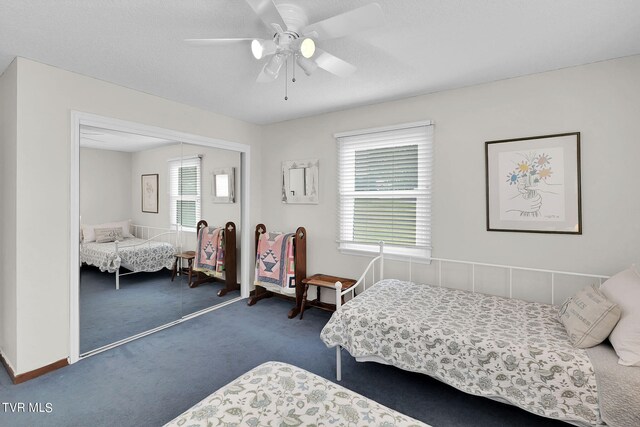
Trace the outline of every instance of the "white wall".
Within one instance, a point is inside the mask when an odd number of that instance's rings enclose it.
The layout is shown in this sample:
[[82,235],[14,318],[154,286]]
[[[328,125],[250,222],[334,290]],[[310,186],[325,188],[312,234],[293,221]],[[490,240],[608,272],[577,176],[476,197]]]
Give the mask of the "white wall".
[[[337,197],[336,190],[336,143],[332,135],[337,132],[429,119],[435,121],[435,165],[433,211],[433,257],[439,257],[591,273],[612,274],[640,260],[640,199],[636,188],[638,163],[640,156],[640,56],[626,58],[491,83],[285,122],[265,127],[265,145],[262,175],[262,218],[269,229],[290,230],[302,225],[308,229],[308,273],[322,272],[357,277],[368,260],[357,256],[343,256],[337,251],[336,238]],[[568,132],[580,131],[582,140],[583,236],[486,232],[485,214],[484,141]],[[320,205],[283,205],[280,201],[280,167],[282,160],[320,159]],[[529,296],[535,299],[540,290],[531,288]]]
[[[17,345],[2,349],[14,358],[16,373],[20,374],[69,356],[69,206],[70,110],[75,110],[252,145],[251,180],[252,195],[250,228],[264,221],[270,230],[291,230],[302,224],[308,228],[308,271],[356,276],[368,261],[366,257],[342,256],[336,251],[336,145],[332,136],[334,132],[428,119],[435,120],[434,256],[611,274],[640,258],[640,200],[634,193],[636,163],[640,156],[640,78],[640,56],[621,59],[412,98],[261,127],[20,58],[17,64],[17,152],[3,151],[3,177],[8,174],[15,187],[3,186],[3,195],[15,198],[15,210],[1,209],[10,238],[3,242],[4,280],[14,277],[17,288],[17,315],[13,304],[3,308],[3,316],[17,316]],[[582,131],[583,236],[485,232],[484,141],[569,131]],[[280,201],[280,161],[316,157],[320,159],[320,205],[282,205]],[[41,270],[46,271],[47,281],[30,273],[34,253],[48,253],[40,261]],[[48,226],[43,239],[41,228],[32,226],[41,223],[45,209]],[[269,145],[262,151],[260,141]]]
[[17,311],[16,262],[16,203],[17,197],[15,185],[17,173],[17,64],[14,60],[0,77],[0,247],[0,351],[9,365],[15,370],[17,358]]
[[82,224],[97,224],[118,221],[131,218],[132,169],[132,153],[86,148],[80,148],[80,215]]
[[[15,272],[18,291],[17,312],[18,320],[16,374],[24,373],[69,356],[69,289],[70,277],[69,258],[70,154],[70,111],[76,110],[213,138],[252,145],[252,188],[259,188],[261,151],[259,127],[247,123],[105,82],[21,58],[17,58],[18,87],[17,198],[17,235],[21,238],[9,249],[16,252]],[[251,208],[251,222],[256,222],[260,215],[256,191]],[[32,274],[34,254],[44,254],[38,258],[40,272],[45,272],[47,280],[42,280],[42,274]],[[33,224],[42,224],[44,216],[48,226],[44,229]]]

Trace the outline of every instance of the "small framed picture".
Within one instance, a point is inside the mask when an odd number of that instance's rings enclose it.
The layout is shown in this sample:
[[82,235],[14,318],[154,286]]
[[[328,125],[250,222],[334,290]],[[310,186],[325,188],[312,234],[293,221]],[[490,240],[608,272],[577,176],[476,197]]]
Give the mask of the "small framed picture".
[[541,233],[582,234],[580,171],[580,132],[575,132],[504,140],[489,141],[485,143],[486,178],[486,218],[488,231],[503,231]]
[[158,213],[159,199],[158,187],[159,175],[157,174],[143,174],[141,177],[141,188],[142,208],[142,212],[147,213]]

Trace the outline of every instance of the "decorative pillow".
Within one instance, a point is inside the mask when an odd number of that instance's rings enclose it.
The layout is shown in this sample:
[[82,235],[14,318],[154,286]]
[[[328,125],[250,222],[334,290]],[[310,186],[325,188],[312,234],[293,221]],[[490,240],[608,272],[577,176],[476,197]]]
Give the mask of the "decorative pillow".
[[116,228],[120,227],[122,230],[122,237],[132,237],[131,230],[131,220],[126,220],[122,221],[95,225],[85,225],[87,224],[81,226],[82,230],[83,242],[87,243],[90,242],[96,241],[95,230],[97,228]]
[[113,242],[117,240],[121,241],[123,238],[122,228],[119,227],[115,228],[94,228],[95,236],[95,242],[100,243]]
[[573,345],[578,348],[589,348],[599,344],[607,338],[616,325],[620,318],[621,310],[614,302],[608,300],[598,289],[595,284],[587,287],[565,301],[559,312],[559,319],[565,327]]
[[627,366],[640,366],[640,274],[635,266],[632,267],[615,275],[609,279],[601,286],[601,290],[607,298],[619,305],[622,311],[620,320],[612,332],[609,338],[619,358],[619,364]]

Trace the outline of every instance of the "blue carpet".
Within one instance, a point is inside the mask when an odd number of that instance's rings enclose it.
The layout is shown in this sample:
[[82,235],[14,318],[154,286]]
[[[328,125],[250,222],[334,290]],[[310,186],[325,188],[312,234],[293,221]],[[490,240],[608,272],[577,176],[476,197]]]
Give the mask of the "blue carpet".
[[[167,422],[211,393],[255,366],[270,360],[287,362],[335,381],[335,367],[334,350],[325,348],[318,335],[331,314],[315,309],[306,310],[304,320],[287,320],[286,315],[291,306],[289,302],[273,298],[248,308],[244,302],[238,302],[144,338],[83,360],[75,364],[19,385],[13,385],[4,371],[0,372],[0,402],[49,402],[53,404],[53,412],[48,414],[6,414],[0,409],[0,426],[157,426]],[[536,416],[511,406],[460,392],[429,377],[374,363],[358,363],[345,352],[343,356],[343,385],[383,404],[434,426],[531,426],[568,425]]]
[[152,273],[138,273],[121,277],[119,290],[115,290],[115,275],[98,271],[97,267],[83,266],[80,275],[80,354],[84,353],[179,319],[185,315],[190,314],[239,296],[239,291],[229,293],[223,297],[218,297],[217,292],[225,286],[221,283],[206,283],[192,289],[187,286],[187,276],[178,276],[171,282],[171,272],[165,269]]

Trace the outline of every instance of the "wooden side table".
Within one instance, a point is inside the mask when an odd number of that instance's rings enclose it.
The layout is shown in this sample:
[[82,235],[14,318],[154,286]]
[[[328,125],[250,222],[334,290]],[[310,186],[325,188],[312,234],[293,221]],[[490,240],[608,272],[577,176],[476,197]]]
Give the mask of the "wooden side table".
[[[326,310],[335,311],[335,304],[322,303],[320,300],[320,292],[321,288],[329,288],[335,291],[335,286],[336,282],[341,282],[343,291],[350,288],[355,285],[357,281],[352,279],[333,276],[322,274],[316,274],[312,276],[301,280],[304,285],[304,292],[301,305],[300,314],[300,319],[302,319],[307,301],[308,290],[310,285],[317,287],[316,304],[312,305]],[[344,304],[344,297],[342,301]]]
[[[187,251],[185,252],[176,254],[172,272],[171,282],[172,280],[173,282],[177,274],[188,274],[188,285],[190,285],[192,277],[193,269],[193,262],[195,258],[195,251]],[[183,264],[184,260],[188,261],[187,262],[187,268]]]

